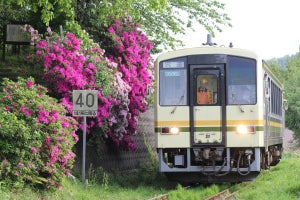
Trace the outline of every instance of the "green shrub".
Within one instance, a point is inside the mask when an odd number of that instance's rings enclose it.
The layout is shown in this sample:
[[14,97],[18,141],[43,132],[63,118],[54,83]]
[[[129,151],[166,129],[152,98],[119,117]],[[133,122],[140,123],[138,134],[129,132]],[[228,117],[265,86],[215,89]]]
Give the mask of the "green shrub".
[[34,78],[24,79],[19,77],[17,83],[6,78],[2,82],[0,94],[0,180],[6,185],[16,187],[21,187],[25,184],[29,184],[35,187],[44,188],[60,188],[61,181],[64,175],[68,175],[73,165],[75,154],[71,151],[78,138],[75,132],[77,129],[77,122],[71,117],[66,116],[66,109],[54,99],[46,95],[47,89],[42,86],[34,84]]

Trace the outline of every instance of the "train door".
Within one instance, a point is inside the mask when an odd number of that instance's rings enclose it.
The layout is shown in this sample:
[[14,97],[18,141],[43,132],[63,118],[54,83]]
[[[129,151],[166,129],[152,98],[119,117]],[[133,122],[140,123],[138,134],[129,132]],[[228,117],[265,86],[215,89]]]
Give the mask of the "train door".
[[224,65],[191,65],[190,68],[190,111],[191,143],[194,146],[225,146],[226,122],[225,89],[224,69]]

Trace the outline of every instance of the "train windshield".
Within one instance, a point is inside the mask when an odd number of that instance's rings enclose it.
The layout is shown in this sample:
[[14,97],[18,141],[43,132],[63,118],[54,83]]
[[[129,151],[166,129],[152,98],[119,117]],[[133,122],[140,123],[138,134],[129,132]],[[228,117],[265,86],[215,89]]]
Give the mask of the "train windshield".
[[235,105],[240,105],[242,104],[247,105],[256,104],[256,60],[238,57],[228,56],[227,75],[227,100],[228,104]]
[[159,81],[160,91],[159,95],[160,97],[160,105],[167,105],[165,106],[174,105],[187,105],[187,77],[186,58],[178,58],[180,59],[175,59],[162,62],[160,65]]

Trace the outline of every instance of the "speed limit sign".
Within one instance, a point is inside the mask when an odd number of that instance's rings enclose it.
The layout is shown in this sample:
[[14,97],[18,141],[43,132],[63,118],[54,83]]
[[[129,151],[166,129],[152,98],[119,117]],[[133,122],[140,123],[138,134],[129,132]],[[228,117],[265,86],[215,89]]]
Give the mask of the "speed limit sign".
[[83,138],[82,145],[83,143],[82,164],[82,182],[85,186],[86,182],[85,175],[85,168],[86,162],[85,164],[86,156],[86,129],[87,125],[86,118],[88,116],[97,116],[98,102],[98,91],[96,90],[73,90],[73,116],[83,116]]
[[95,116],[97,115],[98,103],[98,91],[96,90],[73,90],[73,116]]

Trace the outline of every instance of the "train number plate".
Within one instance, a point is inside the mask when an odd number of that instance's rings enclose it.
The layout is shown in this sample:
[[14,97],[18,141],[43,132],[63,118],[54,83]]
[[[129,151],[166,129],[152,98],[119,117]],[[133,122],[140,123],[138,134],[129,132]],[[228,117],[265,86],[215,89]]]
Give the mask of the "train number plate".
[[221,132],[196,132],[194,138],[194,142],[197,143],[221,143],[222,141],[222,136]]

